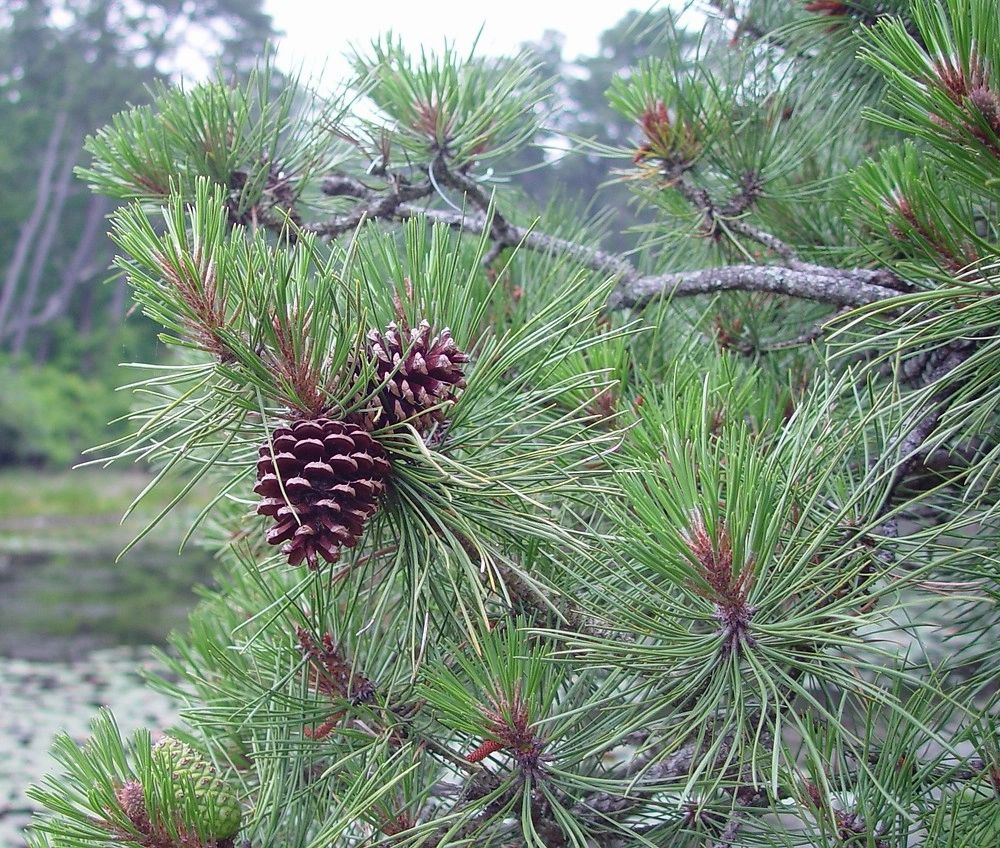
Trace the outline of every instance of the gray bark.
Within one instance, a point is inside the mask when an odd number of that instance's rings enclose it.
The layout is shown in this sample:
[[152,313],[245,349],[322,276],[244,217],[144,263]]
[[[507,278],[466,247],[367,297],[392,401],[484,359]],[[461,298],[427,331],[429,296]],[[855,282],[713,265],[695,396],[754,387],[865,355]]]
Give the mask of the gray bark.
[[94,260],[98,239],[103,231],[104,216],[109,206],[108,200],[100,196],[93,194],[87,208],[83,230],[73,254],[62,276],[60,288],[49,297],[43,309],[23,323],[29,328],[42,325],[65,315],[81,282],[95,274]]
[[0,335],[3,334],[6,323],[17,289],[17,285],[49,203],[53,177],[58,161],[58,157],[68,118],[68,113],[65,109],[56,114],[43,157],[37,183],[35,204],[27,220],[21,228],[16,246],[5,274],[3,288],[0,292]]
[[51,248],[54,241],[73,179],[73,169],[79,154],[79,145],[75,140],[65,153],[60,170],[51,195],[44,227],[34,246],[34,254],[21,301],[17,324],[13,329],[13,340],[11,348],[14,353],[20,353],[24,348],[28,339],[29,319],[34,309],[38,291]]

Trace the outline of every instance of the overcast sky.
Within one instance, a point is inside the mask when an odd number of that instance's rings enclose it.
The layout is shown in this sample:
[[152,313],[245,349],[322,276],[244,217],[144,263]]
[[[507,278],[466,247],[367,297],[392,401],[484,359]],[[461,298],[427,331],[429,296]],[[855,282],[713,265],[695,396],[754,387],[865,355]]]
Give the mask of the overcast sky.
[[348,69],[342,55],[350,44],[367,45],[372,38],[390,29],[399,34],[408,48],[441,46],[445,38],[466,50],[471,46],[481,26],[480,52],[493,55],[514,52],[522,42],[538,39],[546,29],[558,30],[566,35],[565,57],[571,59],[582,54],[594,54],[599,34],[622,18],[629,9],[645,9],[669,4],[620,0],[587,3],[580,0],[493,0],[489,2],[418,2],[414,0],[371,0],[367,2],[327,0],[267,0],[266,9],[272,15],[276,29],[286,33],[279,43],[278,63],[286,69],[302,67],[308,75],[318,73],[326,64],[325,81],[334,82]]

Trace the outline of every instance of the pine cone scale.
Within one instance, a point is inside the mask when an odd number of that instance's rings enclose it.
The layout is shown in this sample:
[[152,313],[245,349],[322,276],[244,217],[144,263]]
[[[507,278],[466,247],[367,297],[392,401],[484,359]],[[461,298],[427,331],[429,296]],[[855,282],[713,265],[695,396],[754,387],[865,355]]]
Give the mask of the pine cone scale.
[[323,441],[317,438],[303,438],[297,442],[295,449],[295,455],[297,459],[304,459],[308,461],[319,459],[325,455],[326,449]]
[[337,435],[329,435],[324,440],[324,447],[328,454],[333,455],[343,455],[356,448],[355,441],[345,436]]
[[298,525],[294,518],[290,518],[267,532],[266,539],[269,544],[274,545],[290,540],[293,536]]

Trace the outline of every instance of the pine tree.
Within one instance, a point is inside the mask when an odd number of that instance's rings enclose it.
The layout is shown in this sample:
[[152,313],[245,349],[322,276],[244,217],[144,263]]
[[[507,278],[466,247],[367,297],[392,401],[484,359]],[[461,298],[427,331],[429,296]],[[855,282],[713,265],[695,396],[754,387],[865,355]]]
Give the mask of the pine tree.
[[219,553],[219,574],[151,683],[179,700],[183,720],[167,744],[187,765],[179,767],[143,733],[124,741],[109,712],[98,715],[89,744],[55,743],[63,771],[31,790],[47,811],[32,828],[33,846],[637,846],[986,846],[1000,843],[998,511],[996,477],[1000,455],[1000,21],[994,0],[915,0],[784,3],[726,1],[696,44],[663,29],[657,51],[612,84],[608,102],[635,125],[612,170],[657,217],[628,256],[598,250],[593,223],[518,207],[501,180],[503,160],[532,140],[551,104],[526,61],[409,53],[389,38],[357,53],[354,86],[372,105],[267,87],[268,76],[162,92],[154,104],[124,113],[88,142],[92,188],[124,203],[111,222],[120,271],[178,356],[141,380],[133,436],[105,447],[103,459],[141,459],[219,488],[193,530]]

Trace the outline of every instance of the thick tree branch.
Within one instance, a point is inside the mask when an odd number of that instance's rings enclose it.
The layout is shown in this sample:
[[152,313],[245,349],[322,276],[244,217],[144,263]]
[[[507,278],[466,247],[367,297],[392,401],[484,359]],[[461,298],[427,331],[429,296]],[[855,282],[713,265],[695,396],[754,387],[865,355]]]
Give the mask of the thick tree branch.
[[840,307],[870,304],[894,296],[895,292],[886,286],[868,281],[874,278],[863,269],[838,270],[815,265],[798,268],[748,264],[727,266],[641,277],[631,282],[622,282],[608,300],[609,309],[629,307],[640,308],[662,297],[680,297],[729,291],[764,292],[811,300]]
[[[554,236],[511,226],[512,235],[522,247],[541,252],[563,253],[594,270],[619,277],[619,284],[608,300],[608,309],[640,308],[664,296],[680,297],[726,291],[754,291],[781,294],[839,306],[859,306],[884,300],[898,293],[888,285],[887,272],[867,269],[839,269],[810,265],[797,269],[764,265],[736,265],[657,275],[643,275],[624,257]],[[402,203],[396,210],[397,217],[422,216],[468,232],[481,233],[487,225],[484,219],[447,211],[421,209]]]
[[[428,183],[398,184],[387,192],[375,191],[354,178],[337,175],[323,182],[326,194],[355,197],[363,201],[356,210],[312,227],[312,231],[323,236],[334,237],[350,230],[367,217],[399,220],[419,216],[471,233],[488,232],[495,245],[566,255],[592,270],[618,277],[618,285],[608,300],[608,309],[640,308],[662,297],[680,297],[729,291],[757,291],[807,299],[840,307],[854,307],[884,300],[897,294],[895,276],[884,270],[859,268],[839,269],[795,261],[794,267],[744,264],[645,276],[624,256],[558,237],[514,225],[495,215],[431,209],[414,205],[409,201],[427,196],[434,190]],[[459,186],[469,194],[468,181],[445,168],[442,174],[448,184]],[[476,194],[469,195],[477,206],[490,205],[477,185],[473,183]]]

